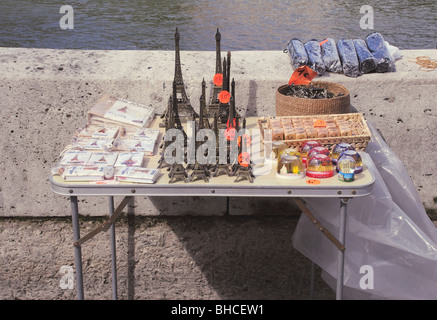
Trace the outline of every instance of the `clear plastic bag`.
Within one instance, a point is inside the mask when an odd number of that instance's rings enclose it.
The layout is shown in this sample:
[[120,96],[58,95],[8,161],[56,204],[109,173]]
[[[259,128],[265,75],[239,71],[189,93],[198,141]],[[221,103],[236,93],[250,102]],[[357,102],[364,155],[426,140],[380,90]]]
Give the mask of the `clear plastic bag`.
[[322,75],[326,70],[321,54],[321,50],[319,42],[315,40],[311,40],[307,42],[304,44],[308,57],[308,64],[307,64],[310,68],[318,73],[318,75]]
[[357,55],[359,63],[360,72],[363,74],[369,73],[375,70],[376,68],[376,63],[375,59],[369,50],[365,41],[361,39],[355,39],[353,40]]
[[361,75],[359,67],[359,63],[354,44],[352,39],[342,39],[337,42],[337,47],[338,51],[342,64],[344,74],[349,77],[357,77]]
[[394,60],[390,54],[387,48],[386,44],[382,35],[377,32],[373,32],[366,37],[366,42],[368,47],[370,51],[373,55],[376,60],[377,67],[375,71],[380,73],[391,72],[396,72]]
[[287,49],[290,55],[292,63],[293,68],[296,69],[302,66],[307,65],[308,61],[308,57],[304,44],[298,39],[294,38],[289,41],[289,42],[287,46]]
[[322,41],[320,46],[321,48],[321,53],[324,64],[327,71],[337,73],[341,73],[343,72],[343,68],[340,59],[335,41],[335,40],[331,38],[328,38],[323,41]]
[[[408,173],[400,160],[386,144],[373,126],[369,122],[372,138],[365,152],[361,153],[364,162],[375,176],[375,189],[370,195],[353,199],[349,202],[347,209],[345,251],[344,285],[343,298],[348,299],[437,299],[437,267],[437,230],[425,211],[422,202]],[[322,277],[334,290],[337,273],[337,256],[338,250],[312,223],[306,216],[302,214],[293,235],[293,246],[323,269]],[[319,221],[335,235],[339,233],[339,200],[330,198],[306,198],[306,204]],[[361,269],[364,265],[373,269],[373,288],[363,287],[362,279],[365,275]]]

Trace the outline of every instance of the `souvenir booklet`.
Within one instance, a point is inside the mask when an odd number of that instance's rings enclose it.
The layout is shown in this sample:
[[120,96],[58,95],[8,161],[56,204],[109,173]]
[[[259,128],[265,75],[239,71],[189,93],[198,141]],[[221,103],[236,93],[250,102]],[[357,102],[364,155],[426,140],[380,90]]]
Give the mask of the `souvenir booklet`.
[[65,169],[62,176],[65,181],[93,181],[104,180],[104,172],[105,166],[70,166]]
[[59,164],[63,166],[70,165],[86,165],[91,155],[91,151],[84,151],[70,150],[65,152],[62,158],[59,163]]
[[155,111],[153,107],[141,105],[124,99],[113,97],[109,95],[104,95],[88,113],[88,122],[91,124],[95,124],[118,125],[122,124],[130,126],[143,128],[149,126],[152,121],[155,114]]
[[128,167],[119,169],[117,173],[115,174],[115,178],[120,181],[128,182],[143,183],[154,183],[159,176],[160,175],[160,171],[156,169],[145,168],[141,167]]
[[92,152],[92,153],[87,163],[87,165],[91,165],[90,166],[94,165],[99,165],[114,166],[118,156],[118,153],[114,152]]
[[144,153],[142,152],[120,152],[118,156],[115,165],[115,167],[125,166],[130,167],[141,167],[143,163],[144,157]]

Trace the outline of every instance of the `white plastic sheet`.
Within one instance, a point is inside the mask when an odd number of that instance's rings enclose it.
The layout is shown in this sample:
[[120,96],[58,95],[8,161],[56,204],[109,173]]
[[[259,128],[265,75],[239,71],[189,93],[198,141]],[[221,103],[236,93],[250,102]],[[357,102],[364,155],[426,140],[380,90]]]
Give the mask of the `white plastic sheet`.
[[[417,191],[401,161],[388,146],[370,123],[369,124],[372,136],[365,153],[361,153],[364,163],[369,164],[370,157],[374,164],[369,167],[376,179],[374,192],[368,196],[353,199],[348,203],[346,225],[344,284],[343,299],[437,299],[437,229],[427,215]],[[336,286],[338,249],[302,214],[293,236],[293,246],[323,269],[322,278],[335,290]],[[306,204],[319,221],[335,235],[339,233],[339,217],[340,205],[338,199],[305,198]]]

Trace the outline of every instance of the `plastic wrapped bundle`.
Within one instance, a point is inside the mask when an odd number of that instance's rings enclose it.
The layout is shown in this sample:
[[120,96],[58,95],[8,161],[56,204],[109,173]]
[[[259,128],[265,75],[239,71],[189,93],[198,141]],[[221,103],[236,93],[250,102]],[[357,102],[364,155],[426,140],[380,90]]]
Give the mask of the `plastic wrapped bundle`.
[[376,72],[384,73],[387,72],[395,72],[395,65],[388,50],[383,38],[381,34],[376,32],[369,34],[366,38],[367,47],[368,47],[370,51],[373,55],[376,60]]
[[295,39],[291,39],[287,46],[288,51],[291,57],[292,63],[293,68],[296,69],[302,66],[307,65],[308,61],[308,56],[305,48],[303,43],[298,39],[294,38]]
[[308,57],[308,64],[307,64],[310,68],[318,73],[318,75],[322,75],[326,70],[324,63],[322,58],[320,45],[318,41],[314,40],[311,40],[305,43],[305,47]]
[[375,70],[376,68],[376,63],[375,59],[372,54],[369,50],[365,41],[361,39],[355,39],[353,40],[355,47],[356,52],[359,62],[359,68],[361,73],[364,74],[368,73]]
[[335,39],[329,38],[323,41],[322,41],[320,45],[321,49],[321,53],[324,64],[327,71],[337,73],[342,73],[343,71],[342,65],[340,59],[336,45],[336,44],[334,40]]
[[342,63],[343,69],[344,74],[349,77],[357,77],[361,75],[359,67],[359,63],[354,44],[352,39],[340,39],[337,43],[338,52]]

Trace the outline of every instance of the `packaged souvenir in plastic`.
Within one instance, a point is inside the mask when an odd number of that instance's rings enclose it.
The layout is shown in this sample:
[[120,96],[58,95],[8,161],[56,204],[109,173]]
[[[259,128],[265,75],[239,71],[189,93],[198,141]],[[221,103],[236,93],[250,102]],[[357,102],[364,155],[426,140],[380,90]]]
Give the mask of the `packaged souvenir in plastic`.
[[375,70],[376,68],[376,63],[375,59],[372,54],[369,50],[366,43],[363,39],[355,39],[353,40],[359,63],[359,67],[361,74],[365,74]]
[[380,73],[391,72],[395,72],[396,70],[394,61],[391,56],[387,48],[386,44],[382,35],[377,32],[375,32],[368,35],[366,39],[367,46],[374,57],[376,61],[376,67],[375,71]]
[[302,66],[307,65],[308,61],[308,56],[304,45],[299,39],[293,38],[295,39],[291,39],[287,46],[288,51],[291,57],[292,63],[293,68],[296,69]]
[[305,43],[305,47],[308,57],[308,61],[307,65],[313,70],[317,72],[318,75],[322,75],[326,70],[324,63],[322,58],[320,45],[318,41],[316,40],[311,40]]
[[326,39],[320,43],[322,59],[324,63],[325,67],[327,71],[337,73],[341,73],[343,72],[343,68],[340,59],[335,41],[331,38]]
[[340,58],[342,63],[343,69],[344,74],[349,77],[356,77],[360,76],[359,63],[354,44],[352,39],[342,39],[337,42],[337,47]]

